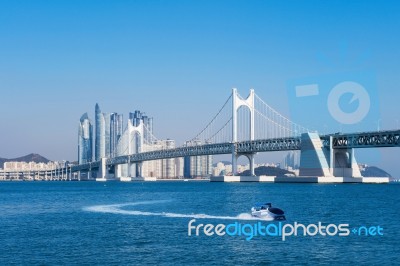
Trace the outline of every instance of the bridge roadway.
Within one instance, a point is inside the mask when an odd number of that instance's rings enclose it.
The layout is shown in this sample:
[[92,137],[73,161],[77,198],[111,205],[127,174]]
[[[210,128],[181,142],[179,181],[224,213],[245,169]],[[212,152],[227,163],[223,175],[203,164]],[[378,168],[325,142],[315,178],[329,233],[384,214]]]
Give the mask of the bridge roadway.
[[[265,139],[259,140],[236,142],[238,143],[222,143],[183,147],[145,152],[134,154],[121,156],[107,159],[106,163],[108,166],[113,165],[131,163],[136,163],[146,161],[173,158],[189,156],[215,155],[226,154],[232,154],[233,151],[238,154],[278,151],[301,150],[301,137],[287,137],[285,138]],[[400,147],[400,130],[393,130],[389,131],[367,132],[345,134],[339,133],[320,136],[324,146],[330,148],[330,137],[332,137],[332,148],[337,149],[362,148],[393,147]],[[88,171],[94,169],[98,169],[100,165],[100,161],[79,165],[71,167],[72,172],[83,171]]]

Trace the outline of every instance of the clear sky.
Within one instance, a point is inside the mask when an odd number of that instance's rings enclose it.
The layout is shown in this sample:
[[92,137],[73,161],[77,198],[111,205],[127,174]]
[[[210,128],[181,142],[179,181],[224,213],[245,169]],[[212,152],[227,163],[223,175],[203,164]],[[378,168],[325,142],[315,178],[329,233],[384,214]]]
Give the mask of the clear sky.
[[[0,0],[0,110],[1,114],[0,157],[15,157],[34,152],[55,160],[76,160],[78,123],[80,116],[86,111],[93,120],[95,102],[99,103],[102,111],[123,113],[126,119],[129,111],[139,109],[154,117],[155,135],[160,138],[173,138],[179,143],[194,136],[208,121],[228,97],[232,87],[236,87],[245,96],[250,88],[254,88],[259,96],[286,115],[293,116],[295,103],[290,100],[290,85],[292,81],[312,77],[323,82],[331,75],[346,73],[372,73],[375,92],[370,100],[379,107],[379,121],[369,123],[371,130],[375,130],[379,122],[381,129],[397,127],[399,120],[400,5],[398,1],[157,1],[39,1]],[[358,160],[380,166],[394,175],[400,176],[397,157],[400,151],[396,149],[380,150],[379,157],[368,151],[359,151]],[[327,125],[315,124],[316,130],[340,131],[340,124],[331,122]],[[305,111],[302,121],[308,115]]]

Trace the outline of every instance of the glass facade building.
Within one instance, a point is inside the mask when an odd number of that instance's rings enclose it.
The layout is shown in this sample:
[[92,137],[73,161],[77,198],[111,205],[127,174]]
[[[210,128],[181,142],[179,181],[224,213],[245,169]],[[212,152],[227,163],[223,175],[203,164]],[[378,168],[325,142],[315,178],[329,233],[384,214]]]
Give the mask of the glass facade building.
[[95,136],[96,134],[95,147],[95,160],[97,161],[104,157],[109,158],[115,157],[117,153],[117,148],[118,142],[122,135],[123,131],[123,115],[116,113],[102,113],[100,108],[97,103],[95,108],[96,124],[96,129]]
[[[211,155],[204,155],[202,156],[188,156],[184,157],[184,177],[190,178],[201,177],[211,176],[212,174],[212,166],[213,156]],[[187,141],[184,146],[193,146],[202,145],[201,141],[199,140],[195,140],[191,141]],[[206,144],[208,144],[207,141]]]
[[149,143],[149,145],[152,141],[153,129],[153,119],[152,117],[148,117],[145,113],[138,110],[136,110],[132,113],[129,113],[129,118],[131,121],[133,126],[137,126],[142,122],[144,125],[146,129],[144,132],[144,136],[143,136],[145,143]]
[[95,141],[95,161],[99,161],[100,159],[105,157],[106,153],[105,144],[105,125],[104,116],[98,104],[96,104],[95,109],[95,136],[96,134]]
[[[79,161],[80,163],[88,161],[98,161],[102,158],[112,158],[121,155],[119,150],[123,149],[124,143],[121,143],[124,132],[123,115],[116,113],[104,113],[102,112],[98,103],[95,104],[95,121],[94,130],[86,112],[82,117],[79,130]],[[135,134],[133,145],[136,146],[132,151],[139,151],[139,137],[143,137],[144,142],[150,144],[155,141],[152,138],[153,122],[153,118],[148,117],[143,113],[137,110],[133,113],[129,113],[129,119],[133,126],[137,126],[142,123],[144,124],[144,136],[140,136],[139,134]],[[86,136],[90,135],[91,136],[86,142],[86,138],[81,137],[84,135]],[[83,155],[83,148],[85,145],[85,155]],[[84,128],[91,128],[86,132]],[[90,148],[90,157],[88,154]],[[127,142],[130,143],[131,139]]]
[[114,157],[117,156],[117,148],[118,142],[120,139],[123,133],[123,116],[122,114],[112,113],[110,117],[110,157]]
[[111,114],[109,113],[103,113],[104,123],[104,146],[105,157],[110,158],[111,156]]
[[86,113],[81,116],[79,125],[78,136],[78,160],[79,164],[82,164],[87,163],[92,161],[93,135],[93,127],[87,113]]

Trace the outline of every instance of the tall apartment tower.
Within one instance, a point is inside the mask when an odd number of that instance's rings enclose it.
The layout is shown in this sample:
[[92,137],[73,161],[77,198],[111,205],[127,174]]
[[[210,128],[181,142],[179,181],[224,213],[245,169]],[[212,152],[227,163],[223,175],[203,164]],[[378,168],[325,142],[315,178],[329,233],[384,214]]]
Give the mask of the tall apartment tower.
[[[211,176],[212,174],[212,162],[213,158],[212,155],[205,155],[203,156],[190,156],[184,157],[184,177],[191,178],[200,177]],[[187,141],[184,146],[193,146],[200,145],[202,144],[200,140],[195,140],[191,141]]]
[[145,113],[140,111],[141,110],[136,110],[132,113],[129,113],[129,118],[132,122],[133,127],[134,126],[138,126],[141,123],[143,123],[146,129],[143,137],[145,142],[147,143],[151,143],[152,139],[153,131],[153,119],[152,117],[148,117]]
[[106,152],[105,147],[105,121],[104,116],[98,104],[96,102],[95,111],[95,161],[99,161],[101,158],[105,157]]
[[110,118],[110,157],[115,157],[117,154],[117,145],[119,140],[123,133],[123,114],[111,113]]
[[78,160],[79,164],[82,164],[87,163],[92,161],[92,156],[93,134],[93,127],[87,113],[86,113],[81,116],[79,125],[78,136]]

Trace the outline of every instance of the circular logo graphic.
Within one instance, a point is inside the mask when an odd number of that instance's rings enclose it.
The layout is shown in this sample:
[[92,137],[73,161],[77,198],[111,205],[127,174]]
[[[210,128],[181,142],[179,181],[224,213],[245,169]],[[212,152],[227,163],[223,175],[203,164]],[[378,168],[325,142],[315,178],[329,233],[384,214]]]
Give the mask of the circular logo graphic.
[[[368,113],[370,109],[370,98],[368,93],[363,86],[358,83],[349,81],[345,81],[338,84],[333,88],[329,94],[327,103],[328,109],[332,117],[337,121],[343,124],[355,124],[363,120]],[[350,102],[351,103],[358,100],[359,102],[358,108],[354,111],[349,113],[342,110],[339,104],[339,101],[342,95],[347,93],[351,93],[353,96]]]

